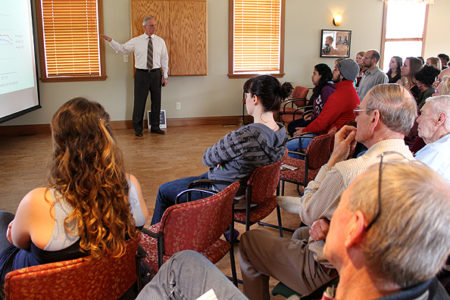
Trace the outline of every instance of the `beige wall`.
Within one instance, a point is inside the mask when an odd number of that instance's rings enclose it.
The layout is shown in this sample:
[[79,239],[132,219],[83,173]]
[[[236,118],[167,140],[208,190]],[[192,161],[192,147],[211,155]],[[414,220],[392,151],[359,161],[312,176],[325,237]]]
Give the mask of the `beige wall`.
[[[314,65],[322,61],[332,66],[334,59],[319,57],[320,30],[335,28],[331,23],[332,13],[337,10],[343,13],[343,23],[338,29],[352,29],[351,57],[353,58],[358,51],[380,47],[383,4],[381,0],[318,0],[314,1],[294,0],[286,0],[285,65],[285,76],[281,81],[291,81],[295,85],[311,86],[310,76]],[[182,118],[237,115],[241,114],[241,98],[244,79],[231,79],[227,78],[228,64],[228,0],[208,0],[208,76],[169,77],[169,85],[163,89],[162,108],[167,110],[167,118]],[[5,123],[2,125],[17,125],[49,123],[50,118],[59,106],[72,97],[83,96],[103,104],[113,120],[131,120],[133,97],[132,60],[130,55],[129,62],[125,63],[122,55],[117,54],[106,44],[106,64],[107,80],[99,82],[40,83],[40,92],[42,109],[35,111]],[[103,0],[104,10],[104,32],[123,43],[130,38],[130,0]],[[450,0],[435,0],[436,4],[430,7],[429,22],[427,34],[426,56],[434,55],[438,52],[450,50],[450,39],[441,39],[442,25],[448,22],[447,17],[450,10]],[[176,102],[181,102],[181,110],[175,110]]]

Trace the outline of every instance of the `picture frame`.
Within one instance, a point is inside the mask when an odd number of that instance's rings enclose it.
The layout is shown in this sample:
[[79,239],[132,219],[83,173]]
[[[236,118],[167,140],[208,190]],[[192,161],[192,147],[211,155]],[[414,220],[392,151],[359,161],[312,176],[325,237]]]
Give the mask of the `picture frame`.
[[[167,128],[166,117],[166,110],[161,110],[160,113],[160,128],[165,129]],[[147,113],[148,128],[150,131],[151,127],[151,113],[150,109]]]
[[351,30],[340,30],[326,29],[322,29],[321,32],[320,57],[341,58],[350,58],[351,36]]

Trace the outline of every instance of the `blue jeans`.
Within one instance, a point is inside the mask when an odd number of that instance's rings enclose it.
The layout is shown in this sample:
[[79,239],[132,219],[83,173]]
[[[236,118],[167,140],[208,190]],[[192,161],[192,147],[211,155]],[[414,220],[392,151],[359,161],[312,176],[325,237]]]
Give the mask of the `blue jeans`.
[[[290,151],[298,151],[299,149],[299,138],[294,138],[287,143],[287,149]],[[313,138],[314,137],[303,137],[301,140],[301,149],[306,149]],[[299,158],[303,159],[304,158],[300,156],[295,154],[288,153],[289,157],[295,158]]]
[[[171,206],[175,204],[175,200],[177,195],[188,188],[189,183],[195,180],[202,179],[208,179],[208,173],[204,173],[203,175],[197,176],[188,177],[168,182],[161,185],[158,191],[152,220],[150,225],[153,225],[160,222],[163,214],[166,209]],[[210,194],[198,192],[194,192],[190,194],[191,196],[191,200],[197,200],[205,198],[211,195]],[[187,202],[187,195],[185,194],[179,199],[179,203]],[[210,185],[204,185],[202,186],[195,186],[198,188],[210,188]]]
[[138,295],[137,300],[156,299],[196,299],[212,288],[218,299],[229,299],[236,300],[247,299],[232,283],[229,279],[225,277],[221,271],[202,255],[192,250],[185,250],[174,255],[169,260],[164,263],[156,275],[142,290]]

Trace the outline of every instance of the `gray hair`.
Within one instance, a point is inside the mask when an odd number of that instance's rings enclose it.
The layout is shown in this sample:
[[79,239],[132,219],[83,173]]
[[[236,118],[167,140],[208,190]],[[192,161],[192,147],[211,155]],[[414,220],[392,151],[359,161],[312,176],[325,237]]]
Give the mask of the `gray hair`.
[[[381,190],[380,216],[366,234],[360,245],[369,270],[381,278],[392,281],[403,287],[408,287],[432,278],[441,268],[450,252],[450,232],[448,226],[450,222],[450,202],[448,198],[450,191],[450,185],[438,174],[421,162],[415,161],[400,161],[383,162]],[[378,192],[379,164],[375,164],[368,169],[363,178],[357,179],[351,187],[348,209],[354,212],[358,210],[362,212],[369,222],[374,218],[379,207],[378,200]]]
[[390,130],[407,135],[413,126],[414,122],[417,117],[417,105],[415,100],[408,90],[397,84],[379,84],[371,89],[366,96],[367,105],[366,106],[367,111],[377,110],[380,112],[381,120]]
[[143,20],[143,26],[145,26],[147,21],[150,20],[154,19],[152,18],[154,17],[146,16]]
[[445,113],[446,115],[446,119],[444,125],[444,127],[447,132],[450,131],[450,95],[442,95],[438,96],[430,97],[426,99],[426,103],[430,103],[432,109],[434,114],[438,115],[440,113]]

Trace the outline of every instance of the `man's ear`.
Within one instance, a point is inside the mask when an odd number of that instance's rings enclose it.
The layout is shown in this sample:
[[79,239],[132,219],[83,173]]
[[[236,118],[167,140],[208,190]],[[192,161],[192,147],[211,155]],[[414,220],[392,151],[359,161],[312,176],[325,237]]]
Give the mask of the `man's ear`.
[[347,227],[348,229],[344,243],[344,244],[346,248],[350,248],[352,246],[358,245],[362,240],[365,233],[365,217],[363,213],[361,211],[357,210],[353,215],[351,218]]
[[438,118],[436,122],[436,126],[440,126],[444,124],[447,118],[447,116],[445,112],[440,112],[438,116]]

